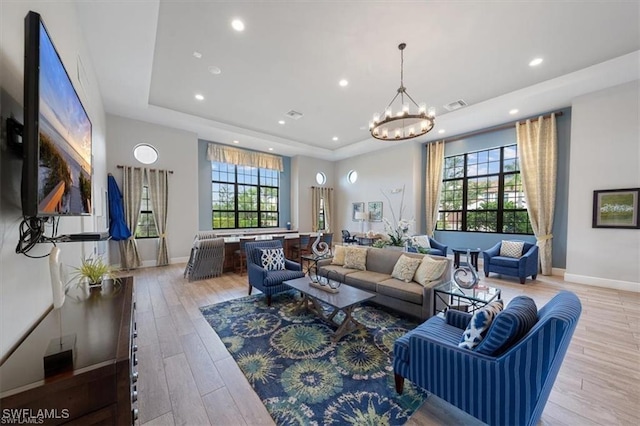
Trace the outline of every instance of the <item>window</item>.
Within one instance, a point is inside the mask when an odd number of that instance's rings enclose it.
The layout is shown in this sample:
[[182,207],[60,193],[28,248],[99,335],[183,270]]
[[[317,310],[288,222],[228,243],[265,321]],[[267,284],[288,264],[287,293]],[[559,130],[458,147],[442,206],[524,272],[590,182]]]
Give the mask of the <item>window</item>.
[[352,184],[356,182],[358,178],[358,174],[357,171],[353,170],[350,170],[347,175],[348,182]]
[[527,234],[533,234],[526,209],[526,205],[519,168],[517,145],[511,145],[498,148],[445,157],[443,187],[437,229],[476,232]]
[[320,204],[318,214],[318,228],[316,228],[320,231],[326,229],[325,222],[324,202],[324,198],[320,198]]
[[135,239],[144,238],[157,238],[158,235],[153,215],[151,201],[150,203],[148,186],[144,185],[142,189],[140,213],[137,226],[135,232]]
[[279,171],[216,162],[212,162],[212,229],[257,228],[277,227],[279,223]]

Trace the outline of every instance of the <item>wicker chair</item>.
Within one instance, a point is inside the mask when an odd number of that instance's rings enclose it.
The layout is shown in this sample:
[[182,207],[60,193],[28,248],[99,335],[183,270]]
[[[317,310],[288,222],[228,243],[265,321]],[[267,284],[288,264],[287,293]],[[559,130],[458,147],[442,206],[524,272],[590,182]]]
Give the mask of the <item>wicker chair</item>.
[[223,271],[224,261],[224,238],[211,238],[199,239],[197,235],[191,251],[190,258],[184,272],[184,277],[191,281],[216,277],[221,275]]

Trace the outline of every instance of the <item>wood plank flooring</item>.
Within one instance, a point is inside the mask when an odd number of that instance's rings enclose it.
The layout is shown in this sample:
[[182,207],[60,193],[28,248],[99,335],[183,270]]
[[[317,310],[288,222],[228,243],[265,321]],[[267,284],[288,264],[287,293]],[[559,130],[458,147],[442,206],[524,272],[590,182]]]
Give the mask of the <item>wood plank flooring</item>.
[[[273,421],[218,337],[200,313],[199,307],[245,296],[248,288],[247,277],[229,273],[217,278],[189,283],[182,276],[184,265],[173,265],[165,267],[141,269],[127,274],[134,275],[136,288],[139,359],[139,425],[274,425]],[[507,302],[517,295],[525,294],[533,298],[540,308],[561,289],[573,290],[583,302],[583,312],[564,362],[541,419],[543,425],[640,425],[640,294],[566,283],[561,278],[538,276],[538,280],[521,286],[516,279],[483,278],[484,282],[503,288],[502,296]],[[436,397],[430,397],[409,421],[409,425],[422,425],[480,424],[476,420]]]

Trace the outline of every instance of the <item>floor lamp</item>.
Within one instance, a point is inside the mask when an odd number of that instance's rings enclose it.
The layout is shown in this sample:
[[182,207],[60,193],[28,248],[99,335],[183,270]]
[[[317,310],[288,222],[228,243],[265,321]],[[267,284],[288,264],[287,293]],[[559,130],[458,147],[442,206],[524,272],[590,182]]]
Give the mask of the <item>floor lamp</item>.
[[359,211],[355,213],[355,219],[360,221],[361,225],[361,235],[364,236],[364,223],[366,219],[367,221],[367,214],[368,213]]

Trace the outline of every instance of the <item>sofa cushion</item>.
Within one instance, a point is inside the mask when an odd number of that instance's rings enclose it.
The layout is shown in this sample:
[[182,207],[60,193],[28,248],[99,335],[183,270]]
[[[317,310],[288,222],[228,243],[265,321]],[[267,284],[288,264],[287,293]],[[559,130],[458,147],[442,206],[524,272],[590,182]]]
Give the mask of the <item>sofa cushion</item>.
[[417,258],[413,258],[405,255],[401,255],[395,265],[391,274],[393,278],[401,280],[407,283],[411,281],[419,265],[421,264],[422,260]]
[[326,276],[330,274],[332,279],[340,276],[343,280],[346,275],[359,271],[355,269],[345,268],[344,266],[328,264],[327,265],[321,266],[319,270],[318,274],[322,276]]
[[283,248],[270,248],[268,249],[261,249],[261,263],[264,269],[271,271],[285,270],[285,261],[284,252]]
[[501,243],[500,252],[500,256],[507,257],[516,258],[520,258],[523,252],[524,242],[522,241],[509,241],[503,240]]
[[350,246],[345,248],[345,258],[343,266],[346,268],[349,268],[362,270],[366,270],[367,256],[367,248],[358,247]]
[[267,271],[267,275],[263,283],[265,287],[272,286],[278,286],[282,285],[283,281],[297,279],[305,276],[304,272],[300,271],[286,270],[278,270],[276,271]]
[[497,315],[484,338],[474,350],[480,353],[493,356],[497,356],[509,349],[512,345],[518,341],[534,326],[538,319],[536,304],[532,299],[526,296],[518,296],[511,300],[507,307]]
[[477,311],[476,310],[463,334],[458,346],[462,348],[473,349],[479,344],[487,333],[490,326],[494,319],[503,308],[503,301],[500,299],[490,303]]
[[345,253],[345,246],[340,245],[336,245],[334,248],[332,262],[331,260],[331,264],[338,265],[342,266],[344,263],[346,251]]
[[386,274],[383,274],[371,271],[357,271],[350,273],[344,277],[344,283],[367,291],[376,292],[377,287],[377,283],[381,282],[390,278],[390,275]]
[[423,301],[423,292],[424,290],[422,286],[414,282],[405,282],[395,278],[391,278],[378,283],[377,288],[377,293],[408,302],[421,305]]
[[436,280],[442,276],[448,265],[447,259],[433,259],[428,255],[426,255],[416,270],[413,280],[424,286],[428,285],[429,282]]
[[518,268],[519,266],[519,259],[508,257],[499,256],[495,256],[490,259],[490,264],[493,265],[506,267],[511,268]]
[[394,267],[398,259],[404,252],[400,251],[377,248],[371,248],[367,254],[367,270],[391,275]]

